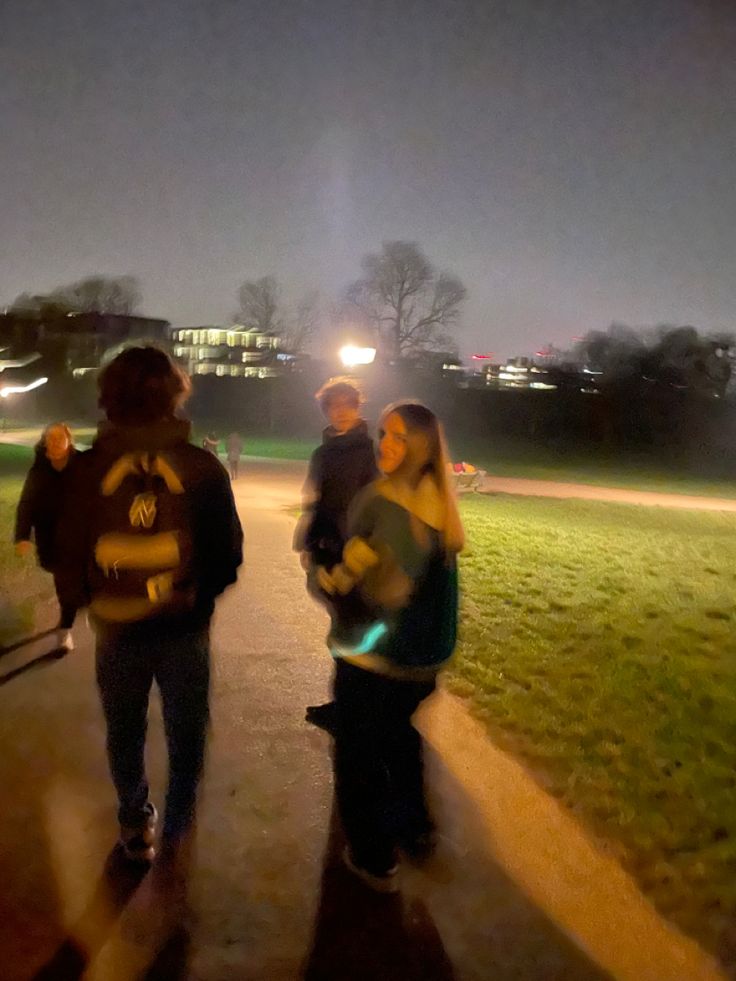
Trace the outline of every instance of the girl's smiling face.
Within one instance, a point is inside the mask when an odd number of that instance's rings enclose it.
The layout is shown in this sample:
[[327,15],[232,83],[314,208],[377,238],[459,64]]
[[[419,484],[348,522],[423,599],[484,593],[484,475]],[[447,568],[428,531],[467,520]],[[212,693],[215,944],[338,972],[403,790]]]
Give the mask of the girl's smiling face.
[[385,419],[379,435],[379,467],[384,474],[389,475],[396,471],[406,459],[408,446],[408,435],[407,428],[401,416],[396,413],[391,413]]

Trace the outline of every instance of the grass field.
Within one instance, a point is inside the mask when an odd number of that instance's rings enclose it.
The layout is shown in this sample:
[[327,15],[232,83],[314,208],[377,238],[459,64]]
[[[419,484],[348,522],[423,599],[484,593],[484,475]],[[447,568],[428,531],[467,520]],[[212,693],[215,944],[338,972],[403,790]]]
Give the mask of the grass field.
[[497,742],[524,759],[547,788],[575,811],[622,859],[660,909],[726,959],[736,959],[736,556],[736,515],[499,496],[464,498],[463,509],[470,544],[462,561],[464,610],[461,647],[451,677],[452,688],[469,701]]
[[16,509],[24,478],[32,460],[32,450],[27,447],[0,445],[0,563],[0,646],[25,634],[32,628],[39,608],[46,605],[53,596],[53,589],[51,577],[38,568],[33,560],[16,558],[13,548],[13,533]]

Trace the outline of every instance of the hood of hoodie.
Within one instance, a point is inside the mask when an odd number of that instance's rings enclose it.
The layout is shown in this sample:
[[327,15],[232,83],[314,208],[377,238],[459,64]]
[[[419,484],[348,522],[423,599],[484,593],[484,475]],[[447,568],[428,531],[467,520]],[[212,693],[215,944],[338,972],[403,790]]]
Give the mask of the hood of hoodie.
[[167,449],[182,443],[188,443],[191,435],[191,423],[184,419],[171,419],[150,424],[146,426],[124,426],[105,421],[100,424],[94,446],[110,453],[119,453],[144,450],[153,452]]
[[323,445],[328,443],[341,446],[349,447],[357,443],[370,439],[368,431],[368,425],[364,420],[360,420],[358,423],[344,434],[339,434],[331,425],[326,427],[323,431],[322,438]]

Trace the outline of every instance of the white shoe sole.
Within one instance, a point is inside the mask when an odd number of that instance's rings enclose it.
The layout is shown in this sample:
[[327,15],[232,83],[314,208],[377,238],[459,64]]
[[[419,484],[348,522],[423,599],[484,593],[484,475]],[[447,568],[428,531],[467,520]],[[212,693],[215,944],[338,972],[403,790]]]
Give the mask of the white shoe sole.
[[375,892],[383,894],[395,894],[399,892],[398,871],[398,866],[395,866],[382,876],[376,875],[356,865],[353,861],[347,845],[342,854],[342,858],[346,867],[367,886]]

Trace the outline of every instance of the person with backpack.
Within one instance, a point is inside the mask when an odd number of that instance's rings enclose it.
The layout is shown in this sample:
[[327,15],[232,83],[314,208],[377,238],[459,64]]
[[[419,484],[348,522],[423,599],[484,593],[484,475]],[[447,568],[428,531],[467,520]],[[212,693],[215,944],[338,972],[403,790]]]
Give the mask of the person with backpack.
[[16,554],[23,558],[31,554],[34,541],[39,565],[54,576],[54,584],[60,608],[60,617],[53,641],[55,649],[68,651],[74,648],[71,630],[76,616],[77,607],[60,599],[56,567],[55,535],[70,463],[77,452],[70,428],[63,422],[48,424],[36,446],[34,460],[25,480],[17,508],[14,539]]
[[[346,539],[348,508],[358,492],[378,476],[373,442],[360,412],[363,396],[357,384],[351,378],[340,377],[328,380],[314,395],[329,424],[322,433],[322,443],[311,455],[304,491],[304,512],[294,537],[294,548],[301,552],[303,566],[307,572],[307,589],[324,603],[324,598],[315,581],[315,570],[320,567],[330,570],[341,558]],[[306,721],[328,730],[333,726],[335,718],[333,701],[321,705],[307,706]]]
[[226,471],[211,453],[190,444],[190,423],[176,414],[190,391],[189,379],[164,352],[152,347],[133,347],[122,352],[103,371],[99,380],[99,404],[107,414],[91,449],[74,460],[67,499],[57,537],[61,594],[65,602],[87,608],[96,637],[96,675],[107,727],[107,754],[119,804],[120,843],[127,859],[147,863],[153,860],[157,811],[151,800],[143,762],[149,697],[154,679],[161,695],[169,761],[169,776],[162,840],[173,846],[186,838],[194,819],[197,788],[203,766],[209,710],[210,643],[209,628],[217,597],[235,580],[242,560],[242,533]]
[[397,849],[415,859],[427,857],[434,848],[435,831],[425,800],[421,738],[410,721],[415,710],[435,689],[437,674],[453,653],[456,639],[458,596],[456,556],[463,547],[464,533],[447,472],[448,457],[439,420],[426,406],[415,402],[399,402],[385,408],[379,426],[379,465],[384,477],[362,491],[353,504],[342,562],[317,572],[321,587],[336,599],[354,597],[351,605],[336,601],[328,644],[336,660],[335,693],[337,712],[334,759],[336,796],[348,845],[343,857],[348,868],[378,893],[397,891]]

